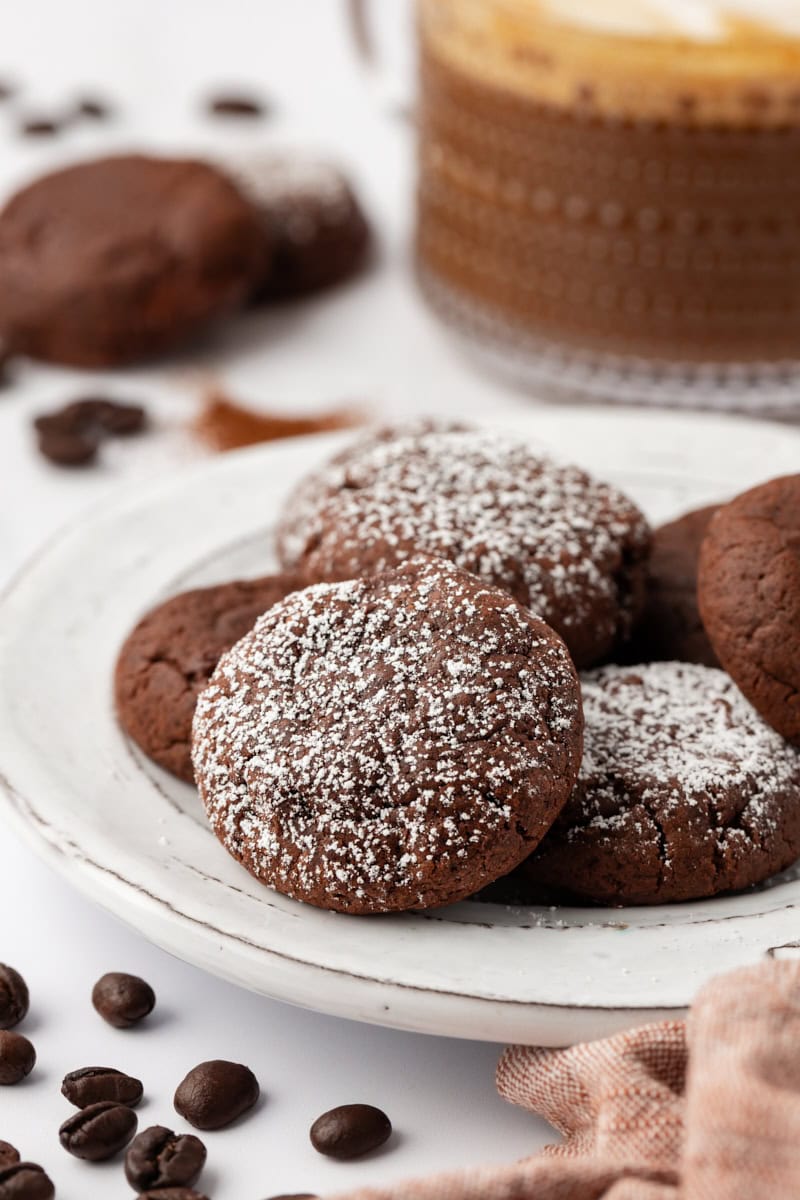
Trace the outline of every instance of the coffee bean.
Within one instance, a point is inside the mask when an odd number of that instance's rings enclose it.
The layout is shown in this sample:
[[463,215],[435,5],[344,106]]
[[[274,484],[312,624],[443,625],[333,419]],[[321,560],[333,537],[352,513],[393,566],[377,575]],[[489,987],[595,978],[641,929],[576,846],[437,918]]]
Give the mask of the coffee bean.
[[137,1200],[208,1200],[208,1197],[199,1193],[188,1187],[167,1187],[154,1189],[140,1194]]
[[3,1029],[0,1033],[0,1085],[13,1085],[18,1083],[32,1071],[36,1061],[36,1052],[31,1042],[21,1034]]
[[208,108],[211,114],[218,116],[252,118],[259,118],[265,115],[265,106],[262,101],[251,95],[235,94],[220,94],[209,101]]
[[88,436],[66,433],[56,430],[45,431],[41,429],[38,433],[38,449],[42,455],[55,465],[72,467],[88,465],[96,458],[98,447],[97,441]]
[[29,1007],[29,994],[27,986],[21,975],[13,968],[5,964],[0,964],[0,1029],[8,1029],[22,1021],[27,1014]]
[[93,120],[105,120],[109,118],[111,114],[110,106],[104,101],[94,96],[87,96],[80,99],[75,106],[75,110],[78,116],[84,117]]
[[54,119],[39,117],[31,117],[22,121],[19,127],[19,131],[22,135],[30,137],[51,136],[58,134],[61,130],[61,122]]
[[310,1137],[312,1144],[317,1151],[325,1155],[339,1159],[349,1159],[363,1155],[377,1148],[388,1140],[392,1132],[390,1119],[379,1109],[370,1105],[352,1104],[335,1108],[321,1115],[311,1126]]
[[255,1076],[246,1066],[221,1060],[213,1060],[200,1064],[191,1070],[177,1088],[174,1099],[174,1105],[177,1112],[196,1128],[210,1130],[227,1126],[255,1105],[259,1097],[259,1086]]
[[193,1135],[179,1135],[164,1126],[153,1126],[138,1134],[127,1150],[125,1161],[126,1178],[133,1188],[142,1191],[149,1191],[155,1188],[189,1187],[196,1182],[206,1161],[206,1149],[202,1141]]
[[51,1200],[55,1193],[54,1185],[40,1165],[26,1162],[18,1162],[0,1170],[0,1200]]
[[70,1116],[60,1127],[59,1138],[62,1146],[75,1157],[94,1162],[103,1161],[112,1157],[125,1147],[134,1135],[137,1127],[137,1116],[130,1107],[112,1102],[100,1102],[91,1105]]
[[109,1101],[134,1107],[141,1101],[143,1094],[143,1086],[141,1081],[113,1068],[101,1067],[85,1067],[68,1073],[62,1082],[61,1091],[67,1100],[80,1109],[99,1102]]
[[92,1002],[97,1012],[110,1024],[116,1028],[129,1028],[145,1017],[153,1010],[156,1000],[153,990],[145,981],[138,977],[122,973],[107,973],[95,985],[92,992]]
[[314,1194],[306,1193],[293,1193],[289,1194],[281,1194],[268,1198],[268,1200],[319,1200],[319,1197]]
[[17,1149],[9,1143],[4,1141],[0,1141],[0,1169],[14,1164],[20,1162],[20,1155]]

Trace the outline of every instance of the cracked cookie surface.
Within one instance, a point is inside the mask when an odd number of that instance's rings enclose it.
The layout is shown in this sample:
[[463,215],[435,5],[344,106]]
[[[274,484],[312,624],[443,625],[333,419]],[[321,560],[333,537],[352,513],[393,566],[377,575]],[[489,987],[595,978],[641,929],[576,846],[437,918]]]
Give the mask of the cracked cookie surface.
[[550,628],[503,592],[442,560],[425,558],[368,578],[310,587],[271,609],[222,660],[197,705],[193,735],[193,757],[198,787],[213,829],[228,851],[260,880],[286,895],[326,908],[353,913],[387,912],[441,905],[464,897],[516,866],[542,838],[569,795],[581,756],[582,718],[577,674],[562,641]]
[[790,865],[800,855],[800,754],[762,720],[725,672],[693,663],[657,663],[631,668],[612,666],[585,673],[581,678],[585,719],[585,755],[573,794],[543,844],[522,868],[527,879],[608,904],[648,904],[695,899],[756,884]]
[[787,739],[800,746],[800,474],[776,479],[742,494],[720,509],[711,523],[701,550],[698,581],[698,598],[702,618],[719,660],[763,718]]
[[114,684],[117,715],[122,728],[147,755],[165,769],[190,783],[193,779],[190,749],[192,720],[197,697],[208,682],[222,653],[248,632],[262,613],[304,583],[292,574],[278,574],[251,580],[242,580],[180,593],[150,611],[129,634],[118,656]]
[[386,570],[418,552],[442,557],[506,591],[552,626],[564,639],[576,664],[585,667],[609,655],[616,644],[628,636],[642,605],[650,537],[649,525],[633,502],[611,485],[596,481],[578,467],[557,463],[513,438],[486,431],[431,431],[363,442],[307,477],[286,503],[278,528],[278,555],[285,568],[301,567],[312,579],[335,580]]

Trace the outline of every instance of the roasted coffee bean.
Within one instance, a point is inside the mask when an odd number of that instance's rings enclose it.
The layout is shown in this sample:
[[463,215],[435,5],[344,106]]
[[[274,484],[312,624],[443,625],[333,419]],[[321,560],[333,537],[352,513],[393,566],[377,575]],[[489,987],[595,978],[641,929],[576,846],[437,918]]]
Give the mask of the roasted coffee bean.
[[281,1194],[268,1198],[268,1200],[319,1200],[318,1195],[307,1193],[292,1193],[290,1194]]
[[76,399],[49,413],[41,415],[34,420],[35,428],[41,432],[60,432],[66,434],[85,435],[97,438],[103,435],[125,436],[142,431],[147,422],[146,411],[142,406],[113,400],[100,396],[87,396]]
[[377,1148],[388,1140],[392,1132],[391,1122],[384,1112],[370,1105],[352,1104],[335,1108],[321,1115],[311,1126],[310,1137],[312,1144],[317,1151],[325,1155],[339,1159],[349,1159],[363,1155]]
[[23,120],[19,127],[19,131],[22,135],[30,137],[50,136],[54,136],[60,132],[62,127],[61,122],[54,119],[41,117],[33,117]]
[[99,1102],[109,1101],[134,1107],[141,1101],[143,1094],[143,1086],[141,1081],[113,1068],[103,1067],[85,1067],[68,1073],[62,1082],[61,1091],[67,1100],[80,1109]]
[[111,1158],[126,1146],[136,1132],[138,1118],[131,1108],[111,1102],[100,1102],[82,1109],[68,1118],[60,1127],[59,1138],[62,1146],[75,1157],[94,1162]]
[[186,1187],[167,1187],[165,1188],[157,1188],[140,1194],[137,1200],[209,1200],[206,1196],[201,1194],[190,1188]]
[[27,1014],[29,1007],[29,994],[27,986],[21,975],[13,968],[5,964],[0,964],[0,1029],[9,1029],[22,1021]]
[[202,1141],[193,1135],[180,1135],[163,1126],[152,1126],[136,1136],[126,1152],[125,1165],[126,1178],[133,1188],[142,1191],[148,1191],[154,1188],[189,1187],[196,1182],[206,1161],[206,1149]]
[[72,467],[88,465],[97,457],[98,441],[86,435],[66,433],[56,429],[51,430],[38,430],[38,449],[42,455],[55,465]]
[[0,1169],[1,1169],[19,1162],[20,1160],[20,1155],[17,1149],[9,1143],[4,1141],[0,1141]]
[[213,1060],[200,1064],[191,1070],[177,1088],[174,1099],[174,1105],[177,1112],[196,1128],[210,1130],[227,1126],[255,1105],[259,1097],[259,1086],[255,1076],[246,1066],[221,1060]]
[[55,1193],[54,1185],[41,1166],[26,1162],[19,1162],[0,1169],[0,1200],[51,1200]]
[[21,1034],[6,1030],[0,1030],[0,1085],[13,1085],[18,1083],[32,1071],[36,1061],[36,1052],[31,1042]]
[[91,120],[104,120],[109,118],[111,114],[110,106],[104,101],[94,96],[87,96],[79,99],[75,107],[75,111],[78,116],[87,118]]
[[129,1028],[145,1017],[153,1010],[156,1000],[153,990],[145,981],[138,977],[122,973],[107,973],[95,985],[92,992],[92,1002],[96,1010],[108,1023],[117,1028]]
[[209,101],[208,108],[213,115],[228,117],[259,118],[265,115],[266,108],[263,102],[252,95],[234,94],[225,94],[214,97]]

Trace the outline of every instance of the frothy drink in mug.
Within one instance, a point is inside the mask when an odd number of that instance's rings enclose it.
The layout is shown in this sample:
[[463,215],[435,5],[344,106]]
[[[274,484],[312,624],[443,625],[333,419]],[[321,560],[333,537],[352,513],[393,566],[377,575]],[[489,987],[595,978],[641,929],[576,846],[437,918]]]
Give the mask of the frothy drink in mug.
[[681,370],[688,380],[704,364],[737,365],[756,373],[800,359],[800,2],[791,0],[419,0],[418,13],[421,56],[420,145],[417,254],[422,283],[437,308],[464,333],[533,362],[556,354],[567,364],[571,354],[601,364],[648,363],[652,372]]

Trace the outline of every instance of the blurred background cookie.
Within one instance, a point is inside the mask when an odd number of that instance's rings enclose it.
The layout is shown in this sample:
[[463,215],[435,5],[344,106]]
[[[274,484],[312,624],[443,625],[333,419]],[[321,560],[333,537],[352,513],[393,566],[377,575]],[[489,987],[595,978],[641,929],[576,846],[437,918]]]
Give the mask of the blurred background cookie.
[[226,175],[204,162],[129,155],[91,160],[45,175],[15,194],[0,214],[0,333],[17,352],[44,360],[89,367],[129,363],[169,350],[192,336],[213,320],[244,302],[263,273],[269,256],[269,239],[263,220]]
[[341,282],[353,275],[365,264],[371,242],[370,227],[360,201],[343,171],[329,161],[308,155],[287,152],[238,161],[229,167],[232,176],[258,210],[273,248],[271,259],[256,288],[255,300],[284,299],[307,295]]

